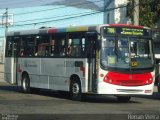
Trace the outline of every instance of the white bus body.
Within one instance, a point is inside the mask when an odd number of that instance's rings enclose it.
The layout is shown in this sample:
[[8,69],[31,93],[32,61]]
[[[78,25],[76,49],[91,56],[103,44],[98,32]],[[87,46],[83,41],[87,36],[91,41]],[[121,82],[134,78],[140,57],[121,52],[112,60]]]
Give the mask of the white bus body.
[[[12,32],[8,34],[8,41],[14,41],[10,43],[7,42],[6,52],[5,67],[5,80],[13,84],[17,84],[22,87],[24,91],[28,91],[29,88],[41,88],[71,92],[73,94],[73,98],[77,99],[81,98],[81,93],[107,94],[112,95],[117,95],[120,100],[129,100],[131,95],[151,95],[153,92],[154,80],[155,72],[151,65],[147,68],[147,72],[144,68],[144,72],[138,71],[140,72],[127,73],[119,70],[118,72],[111,68],[105,67],[106,62],[102,65],[102,52],[101,50],[103,46],[103,42],[107,42],[102,35],[101,31],[101,27],[125,27],[124,33],[119,33],[127,36],[132,34],[125,28],[135,28],[133,35],[142,35],[140,29],[143,27],[124,25],[101,25],[99,26],[85,26],[69,28],[59,29],[52,28],[48,29],[44,29],[28,31]],[[70,38],[65,45],[70,41],[76,41],[71,44],[81,44],[81,52],[85,51],[81,56],[75,57],[58,57],[46,56],[38,57],[36,52],[34,52],[35,56],[20,56],[21,52],[21,48],[23,47],[23,52],[28,43],[32,48],[34,46],[31,44],[38,44],[39,40],[43,35],[50,40],[54,38],[58,39],[63,37],[63,33],[66,35],[65,38],[71,37]],[[52,51],[52,48],[48,47],[48,43],[41,45],[37,45],[36,51],[43,48],[42,46],[46,46],[44,48]],[[111,56],[108,60],[110,60],[111,65],[115,65],[116,57]],[[132,70],[132,67],[135,69],[142,62],[136,62],[134,59],[134,66],[126,69]],[[149,44],[149,49],[152,50],[152,42],[148,41],[150,42],[146,42],[147,46]],[[128,58],[124,64],[124,65],[128,66],[127,60],[133,59],[127,53]],[[28,42],[25,44],[26,41],[32,40],[37,39],[36,43],[32,42]],[[154,65],[152,56],[153,52],[149,51],[151,55],[151,63]],[[9,49],[12,46],[12,51],[10,56]],[[62,39],[62,43],[58,42],[59,46],[64,43]],[[122,66],[118,63],[117,66],[124,67]],[[112,28],[110,33],[114,32]],[[131,47],[131,43],[126,43],[130,45]],[[82,48],[87,46],[89,48]],[[58,37],[54,37],[54,36],[59,35]],[[86,55],[83,54],[87,51]],[[80,31],[83,34],[79,34]],[[129,40],[129,37],[125,38]],[[134,39],[132,43],[134,45]],[[22,42],[16,42],[20,40]],[[49,46],[51,43],[49,41]],[[133,80],[135,82],[130,82]],[[143,39],[142,42],[145,42]],[[105,43],[106,45],[109,43]],[[130,54],[131,52],[129,48]]]

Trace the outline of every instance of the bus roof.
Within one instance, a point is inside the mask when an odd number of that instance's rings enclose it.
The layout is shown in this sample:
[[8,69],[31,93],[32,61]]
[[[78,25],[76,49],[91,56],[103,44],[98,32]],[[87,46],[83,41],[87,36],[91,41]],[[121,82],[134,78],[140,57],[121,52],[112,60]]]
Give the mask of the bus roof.
[[119,27],[123,27],[138,28],[145,28],[147,27],[139,26],[124,24],[101,24],[103,25],[98,25],[82,26],[73,26],[61,28],[56,28],[54,27],[50,28],[34,29],[28,30],[16,31],[12,31],[7,33],[7,36],[14,36],[29,35],[44,34],[51,34],[56,33],[71,32],[79,32],[90,31],[94,31],[98,30],[97,28],[104,26],[108,26]]

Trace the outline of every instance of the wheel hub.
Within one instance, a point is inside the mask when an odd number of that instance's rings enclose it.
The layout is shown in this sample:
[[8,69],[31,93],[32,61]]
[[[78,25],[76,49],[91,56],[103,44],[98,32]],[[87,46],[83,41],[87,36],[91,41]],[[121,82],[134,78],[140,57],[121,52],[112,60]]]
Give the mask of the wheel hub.
[[26,85],[25,80],[24,78],[22,85],[23,83],[23,87],[26,91]]
[[72,88],[72,92],[75,94],[78,94],[79,92],[79,85],[76,83],[74,83]]

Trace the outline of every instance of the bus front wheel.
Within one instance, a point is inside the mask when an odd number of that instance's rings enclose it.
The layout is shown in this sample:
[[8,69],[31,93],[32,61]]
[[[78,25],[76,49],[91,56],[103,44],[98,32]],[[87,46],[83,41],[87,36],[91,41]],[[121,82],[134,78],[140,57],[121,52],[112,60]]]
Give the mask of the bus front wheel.
[[25,93],[29,93],[30,91],[30,81],[28,76],[26,75],[24,75],[22,79],[22,86],[21,84],[23,92]]
[[71,99],[77,101],[81,101],[82,97],[81,86],[80,81],[76,80],[72,80],[70,84],[70,95]]

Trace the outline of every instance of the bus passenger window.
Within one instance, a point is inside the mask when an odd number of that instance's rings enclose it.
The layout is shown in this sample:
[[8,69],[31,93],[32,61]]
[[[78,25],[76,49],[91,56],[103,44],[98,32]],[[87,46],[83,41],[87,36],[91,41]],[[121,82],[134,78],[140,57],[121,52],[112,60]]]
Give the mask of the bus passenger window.
[[65,48],[65,40],[63,39],[61,40],[60,49],[60,56],[65,56],[66,51]]
[[20,50],[20,56],[24,56],[24,50]]
[[85,49],[86,51],[85,47],[86,47],[85,43],[86,45],[85,41],[86,43],[83,33],[71,33],[69,34],[68,35],[68,39],[66,45],[67,45],[67,49],[66,49],[67,51],[67,55],[71,57],[80,57],[85,55]]
[[8,37],[7,40],[7,48],[6,51],[7,49],[6,54],[7,57],[11,57],[12,53],[12,46],[11,37]]
[[39,57],[49,56],[50,54],[50,43],[51,43],[49,39],[49,36],[41,35],[43,36],[37,36],[36,38],[35,47],[35,51],[34,49],[35,53],[35,56],[41,56]]
[[54,56],[55,54],[55,40],[51,40],[50,43],[51,53],[50,51],[50,56]]
[[37,55],[40,56],[48,56],[49,54],[49,44],[45,43],[41,43],[43,44],[39,44],[38,47],[38,51]]
[[20,45],[20,56],[29,56],[33,57],[34,56],[35,44],[35,37],[33,36],[26,36],[22,37],[22,39]]
[[79,38],[75,38],[74,40],[73,38],[73,43],[74,55],[73,56],[77,57],[81,56],[81,48],[80,39]]
[[67,55],[70,56],[71,56],[72,50],[72,39],[68,39],[67,44]]
[[85,51],[85,38],[82,38],[82,53],[86,52]]

